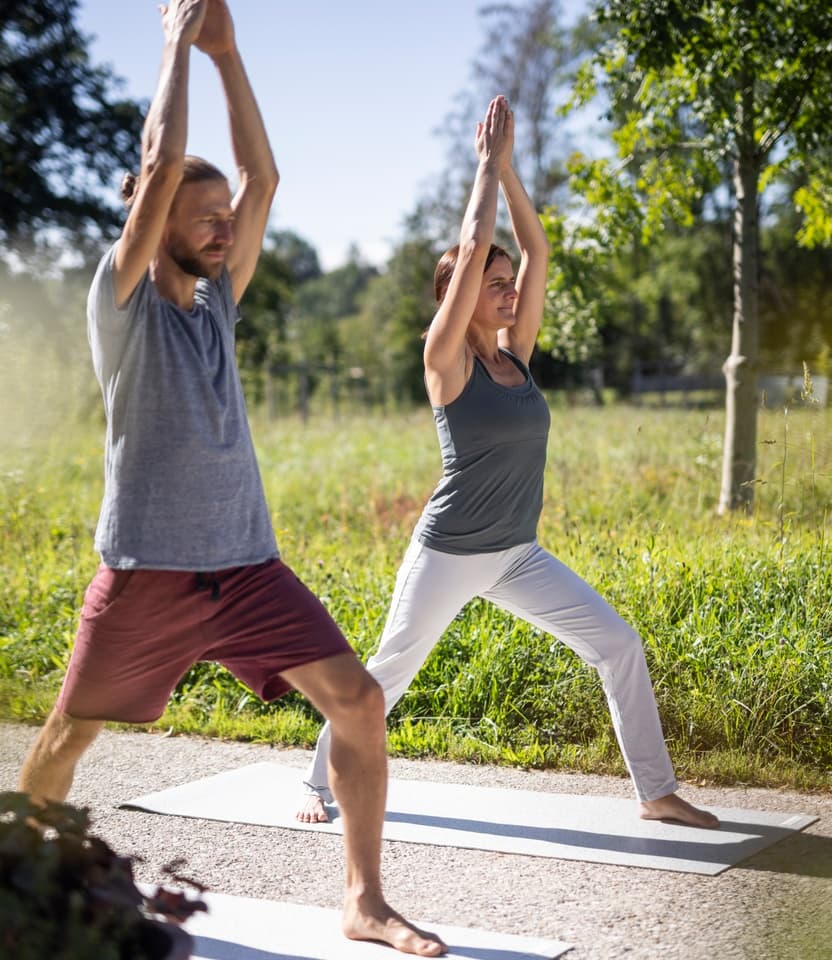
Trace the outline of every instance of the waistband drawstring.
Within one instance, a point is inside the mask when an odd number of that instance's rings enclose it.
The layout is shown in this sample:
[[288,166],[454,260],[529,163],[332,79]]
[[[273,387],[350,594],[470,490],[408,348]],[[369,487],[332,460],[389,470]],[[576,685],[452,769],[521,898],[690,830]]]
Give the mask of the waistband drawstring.
[[211,601],[218,601],[220,597],[221,589],[220,583],[215,572],[211,571],[203,572],[196,572],[196,589],[199,591],[211,589],[210,597]]

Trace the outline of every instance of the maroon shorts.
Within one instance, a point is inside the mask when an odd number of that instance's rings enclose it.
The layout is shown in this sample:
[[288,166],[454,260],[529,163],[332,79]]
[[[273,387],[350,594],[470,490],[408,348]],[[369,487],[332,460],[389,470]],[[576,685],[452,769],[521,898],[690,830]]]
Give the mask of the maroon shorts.
[[280,559],[263,563],[202,574],[157,570],[114,570],[102,564],[86,591],[77,637],[56,709],[78,719],[99,719],[138,723],[149,722],[162,715],[173,688],[196,661],[217,661],[266,701],[276,699],[290,689],[281,672],[318,660],[353,650],[321,603]]

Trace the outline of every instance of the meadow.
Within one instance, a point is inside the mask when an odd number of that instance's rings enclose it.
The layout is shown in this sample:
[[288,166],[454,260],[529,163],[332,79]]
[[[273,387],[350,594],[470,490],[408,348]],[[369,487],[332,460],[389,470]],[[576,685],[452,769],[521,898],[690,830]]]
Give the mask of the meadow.
[[[722,442],[721,411],[569,406],[555,396],[540,541],[597,588],[643,636],[666,736],[680,777],[692,780],[832,789],[832,568],[828,538],[832,516],[832,437],[829,411],[760,411],[758,480],[753,514],[716,516]],[[315,417],[309,420],[252,418],[258,454],[282,554],[326,605],[361,656],[367,658],[379,639],[396,571],[416,519],[441,472],[431,413],[420,411]],[[388,722],[390,753],[620,774],[624,772],[597,674],[554,639],[476,600],[458,615]],[[38,723],[52,705],[70,650],[83,591],[98,562],[91,545],[102,488],[102,424],[62,425],[59,418],[48,434],[20,426],[0,448],[0,718]],[[310,746],[321,719],[297,694],[267,706],[215,665],[201,664],[184,677],[157,729]]]

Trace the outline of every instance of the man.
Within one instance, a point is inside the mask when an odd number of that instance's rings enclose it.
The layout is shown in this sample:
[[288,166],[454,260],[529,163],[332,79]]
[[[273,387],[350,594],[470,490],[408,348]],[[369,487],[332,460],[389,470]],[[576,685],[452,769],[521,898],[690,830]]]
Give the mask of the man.
[[[279,559],[250,436],[233,346],[237,306],[255,269],[278,176],[259,111],[242,64],[225,0],[173,0],[162,11],[164,46],[159,83],[144,126],[140,176],[125,178],[122,192],[129,209],[122,235],[100,264],[88,298],[88,334],[107,415],[104,498],[95,541],[103,561],[85,596],[78,634],[61,693],[22,769],[19,788],[40,801],[65,799],[78,761],[107,720],[149,722],[159,717],[178,679],[198,660],[219,660],[265,699],[272,700],[293,686],[307,696],[333,726],[332,777],[344,821],[346,877],[343,929],[348,938],[382,940],[406,953],[438,957],[445,945],[406,922],[383,899],[380,877],[381,829],[385,806],[386,766],[383,696],[322,606]],[[225,95],[240,186],[233,199],[225,177],[207,162],[185,155],[189,64],[193,45],[210,57],[218,71]]]

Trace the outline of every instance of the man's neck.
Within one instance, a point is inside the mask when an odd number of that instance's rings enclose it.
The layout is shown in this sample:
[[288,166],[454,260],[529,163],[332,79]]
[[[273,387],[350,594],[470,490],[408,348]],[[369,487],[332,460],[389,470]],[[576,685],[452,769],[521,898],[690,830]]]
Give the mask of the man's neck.
[[197,278],[183,271],[173,263],[168,263],[156,257],[150,266],[150,276],[160,296],[184,310],[192,309]]

